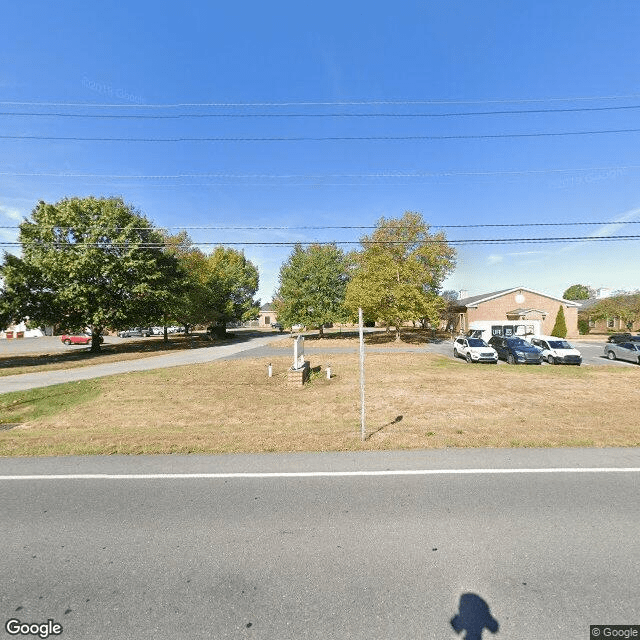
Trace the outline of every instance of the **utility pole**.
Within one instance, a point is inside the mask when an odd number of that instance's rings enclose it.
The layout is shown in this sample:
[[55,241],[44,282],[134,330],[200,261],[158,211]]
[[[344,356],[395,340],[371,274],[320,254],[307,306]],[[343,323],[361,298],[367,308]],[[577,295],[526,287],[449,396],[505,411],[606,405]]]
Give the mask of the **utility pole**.
[[362,308],[359,308],[359,330],[360,352],[360,389],[361,411],[361,438],[364,442],[366,433],[365,424],[365,391],[364,368],[364,350],[363,327],[363,315]]

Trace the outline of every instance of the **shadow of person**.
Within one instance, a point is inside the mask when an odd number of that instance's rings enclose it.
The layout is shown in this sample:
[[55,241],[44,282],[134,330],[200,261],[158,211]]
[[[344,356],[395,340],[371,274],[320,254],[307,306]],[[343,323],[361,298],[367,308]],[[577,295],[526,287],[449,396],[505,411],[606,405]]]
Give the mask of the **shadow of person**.
[[482,633],[485,628],[495,634],[499,628],[499,623],[491,614],[488,604],[478,595],[471,593],[465,593],[460,597],[459,612],[451,619],[450,623],[452,627],[458,634],[466,630],[465,640],[482,640]]

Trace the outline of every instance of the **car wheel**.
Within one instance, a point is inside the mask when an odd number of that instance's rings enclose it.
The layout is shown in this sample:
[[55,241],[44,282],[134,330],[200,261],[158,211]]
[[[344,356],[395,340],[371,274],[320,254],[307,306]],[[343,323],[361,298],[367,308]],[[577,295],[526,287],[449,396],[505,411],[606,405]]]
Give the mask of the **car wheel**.
[[607,355],[608,359],[612,360],[616,360],[616,354],[612,351],[608,351]]
[[553,356],[549,355],[547,358],[547,362],[551,365],[557,364]]
[[516,363],[514,356],[512,354],[508,354],[507,360],[508,364],[513,365],[517,364]]
[[458,353],[456,349],[454,347],[453,351],[453,355],[455,359],[456,358],[458,357]]
[[472,363],[472,359],[470,354],[468,352],[466,355],[466,359],[467,363]]
[[71,343],[72,342],[68,339],[67,339],[62,342],[66,345],[70,345]]

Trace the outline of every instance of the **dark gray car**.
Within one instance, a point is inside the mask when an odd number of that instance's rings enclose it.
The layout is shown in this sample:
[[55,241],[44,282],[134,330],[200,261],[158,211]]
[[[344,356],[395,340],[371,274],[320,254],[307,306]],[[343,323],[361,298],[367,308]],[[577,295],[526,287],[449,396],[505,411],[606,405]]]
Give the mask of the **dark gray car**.
[[500,359],[505,360],[510,364],[535,364],[540,365],[542,362],[542,351],[519,337],[511,337],[493,336],[489,341],[489,345],[493,347],[497,352]]
[[615,360],[618,359],[640,364],[640,343],[624,342],[622,343],[608,343],[605,345],[604,352],[605,356],[611,360]]

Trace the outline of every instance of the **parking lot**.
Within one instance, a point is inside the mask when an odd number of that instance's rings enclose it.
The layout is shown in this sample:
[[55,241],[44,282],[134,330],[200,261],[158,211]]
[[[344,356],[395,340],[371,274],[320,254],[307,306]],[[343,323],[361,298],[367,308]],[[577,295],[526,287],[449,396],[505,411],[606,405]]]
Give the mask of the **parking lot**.
[[[617,360],[613,361],[608,359],[604,354],[604,347],[607,341],[604,339],[596,341],[592,340],[569,340],[572,346],[580,351],[583,359],[583,365],[591,365],[596,366],[600,365],[623,366],[638,366],[629,362]],[[453,357],[453,341],[447,341],[442,343],[430,345],[432,351]],[[506,362],[499,360],[497,365],[506,365]],[[462,365],[467,363],[461,359],[457,359]],[[543,362],[542,366],[554,366]]]

